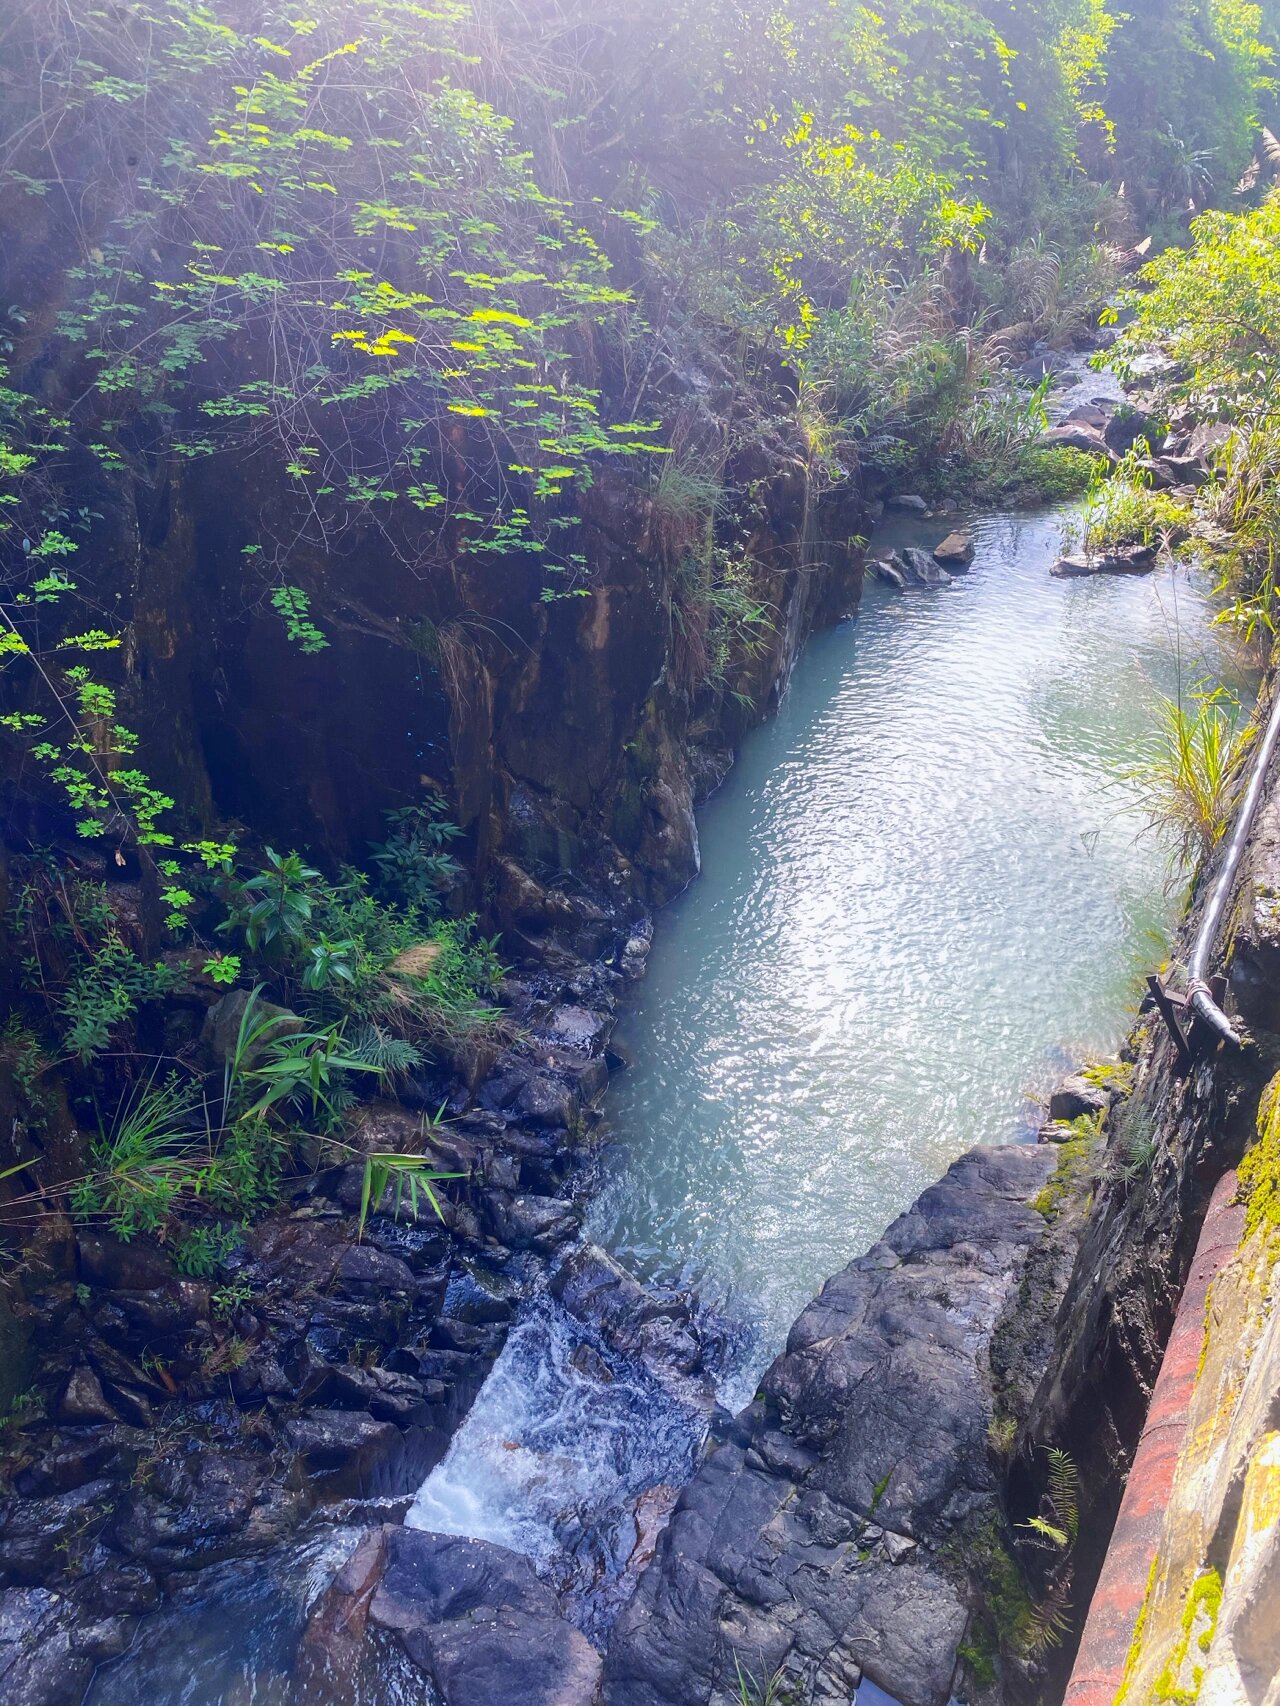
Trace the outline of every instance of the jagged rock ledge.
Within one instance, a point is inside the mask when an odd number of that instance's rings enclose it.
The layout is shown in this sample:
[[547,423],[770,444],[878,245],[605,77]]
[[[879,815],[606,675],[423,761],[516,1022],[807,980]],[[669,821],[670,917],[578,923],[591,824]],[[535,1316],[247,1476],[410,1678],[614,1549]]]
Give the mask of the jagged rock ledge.
[[[1026,1306],[1020,1296],[1033,1251],[1053,1236],[1037,1199],[1054,1173],[1058,1155],[1048,1145],[975,1149],[955,1163],[869,1251],[832,1279],[794,1325],[785,1350],[681,1497],[653,1561],[615,1629],[606,1660],[604,1696],[609,1706],[726,1706],[739,1700],[738,1670],[796,1685],[813,1706],[846,1706],[863,1674],[908,1706],[945,1706],[970,1615],[970,1590],[960,1550],[998,1508],[998,1475],[987,1433],[997,1409],[992,1350],[997,1329]],[[1065,1279],[1066,1262],[1050,1263],[1056,1285]]]

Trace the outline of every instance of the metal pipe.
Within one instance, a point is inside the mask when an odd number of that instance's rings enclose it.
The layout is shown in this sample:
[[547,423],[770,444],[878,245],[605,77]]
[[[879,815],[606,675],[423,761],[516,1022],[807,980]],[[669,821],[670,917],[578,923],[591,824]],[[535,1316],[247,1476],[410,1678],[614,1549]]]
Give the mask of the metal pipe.
[[1200,921],[1187,966],[1188,981],[1187,998],[1194,1012],[1224,1039],[1239,1047],[1242,1039],[1210,992],[1206,979],[1209,961],[1234,885],[1280,735],[1280,687],[1273,689],[1273,700],[1263,739],[1256,755],[1248,787],[1236,817],[1226,851]]

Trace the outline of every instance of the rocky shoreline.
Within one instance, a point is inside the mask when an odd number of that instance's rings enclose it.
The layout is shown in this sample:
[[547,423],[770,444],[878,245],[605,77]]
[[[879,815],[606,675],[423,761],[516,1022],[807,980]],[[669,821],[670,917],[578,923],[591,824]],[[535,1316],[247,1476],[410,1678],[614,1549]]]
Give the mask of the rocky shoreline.
[[[334,1673],[325,1628],[352,1636],[344,1594],[378,1630],[391,1631],[451,1706],[523,1699],[587,1706],[600,1686],[600,1662],[523,1560],[386,1526],[446,1450],[504,1345],[523,1299],[545,1284],[599,1340],[709,1412],[718,1345],[689,1298],[650,1291],[580,1239],[599,1104],[616,1061],[609,1043],[620,1000],[645,967],[653,927],[625,887],[617,900],[536,880],[509,852],[495,857],[499,907],[524,965],[508,982],[507,1042],[464,1082],[446,1083],[448,1121],[431,1132],[432,1151],[464,1180],[445,1199],[445,1222],[386,1197],[355,1242],[363,1165],[324,1156],[282,1209],[257,1224],[219,1285],[179,1277],[164,1255],[44,1217],[25,1272],[22,1312],[38,1331],[39,1384],[49,1395],[47,1416],[9,1424],[12,1489],[0,1503],[0,1683],[17,1706],[77,1706],[97,1667],[126,1650],[147,1615],[223,1561],[254,1558],[266,1570],[320,1518],[371,1531],[313,1615],[303,1643],[312,1678]],[[967,1155],[806,1311],[753,1406],[713,1424],[714,1449],[684,1492],[603,1663],[609,1706],[716,1706],[735,1698],[734,1661],[801,1681],[824,1706],[849,1699],[863,1673],[911,1706],[942,1706],[982,1598],[981,1571],[956,1556],[965,1545],[1000,1546],[1006,1471],[989,1439],[999,1403],[1015,1427],[1048,1368],[1052,1331],[1079,1233],[1074,1177],[1050,1215],[1033,1205],[1062,1167],[1056,1150],[1027,1147]],[[692,780],[715,781],[729,739],[704,729],[703,761],[666,741],[650,788],[644,882],[661,895],[697,869]],[[442,1087],[438,1077],[362,1108],[351,1140],[357,1150],[420,1153]],[[468,1658],[447,1628],[478,1611],[518,1619],[528,1639],[506,1642],[507,1666],[533,1645],[548,1655],[545,1697],[501,1667],[502,1641]],[[831,591],[807,586],[789,602],[770,698]],[[634,1575],[676,1493],[669,1489],[660,1512],[637,1512]],[[214,1038],[216,990],[193,990],[189,1023]],[[440,1585],[456,1565],[480,1584],[452,1600]]]

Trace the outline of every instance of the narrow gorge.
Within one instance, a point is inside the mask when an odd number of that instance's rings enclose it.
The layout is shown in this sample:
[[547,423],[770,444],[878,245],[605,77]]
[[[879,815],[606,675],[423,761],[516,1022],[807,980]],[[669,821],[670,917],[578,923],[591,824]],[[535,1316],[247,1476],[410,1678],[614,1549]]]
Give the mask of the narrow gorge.
[[0,1238],[0,1684],[15,1706],[417,1706],[1151,1706],[1274,1702],[1280,1674],[1275,1339],[1280,842],[1272,715],[1280,418],[1274,411],[1278,17],[1228,0],[823,3],[527,0],[14,1],[0,15],[0,799]]

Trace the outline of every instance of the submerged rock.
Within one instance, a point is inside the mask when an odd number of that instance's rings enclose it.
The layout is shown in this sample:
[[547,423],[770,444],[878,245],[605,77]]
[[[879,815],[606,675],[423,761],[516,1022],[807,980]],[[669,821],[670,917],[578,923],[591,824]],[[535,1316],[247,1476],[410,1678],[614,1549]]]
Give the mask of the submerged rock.
[[1149,572],[1155,565],[1158,553],[1156,546],[1134,545],[1106,552],[1088,554],[1076,553],[1065,555],[1053,564],[1050,573],[1057,578],[1078,578],[1101,574],[1139,574]]
[[735,1694],[736,1666],[793,1680],[807,1700],[847,1701],[862,1672],[908,1706],[945,1706],[969,1615],[967,1589],[941,1555],[995,1509],[996,1485],[986,1441],[995,1403],[988,1359],[995,1328],[1015,1298],[1028,1256],[1046,1235],[1046,1221],[1030,1204],[1057,1164],[1053,1150],[1014,1146],[973,1151],[959,1161],[863,1256],[830,1281],[793,1327],[785,1353],[769,1369],[756,1402],[746,1408],[681,1496],[655,1557],[616,1627],[606,1658],[604,1697],[609,1706],[717,1706]]

